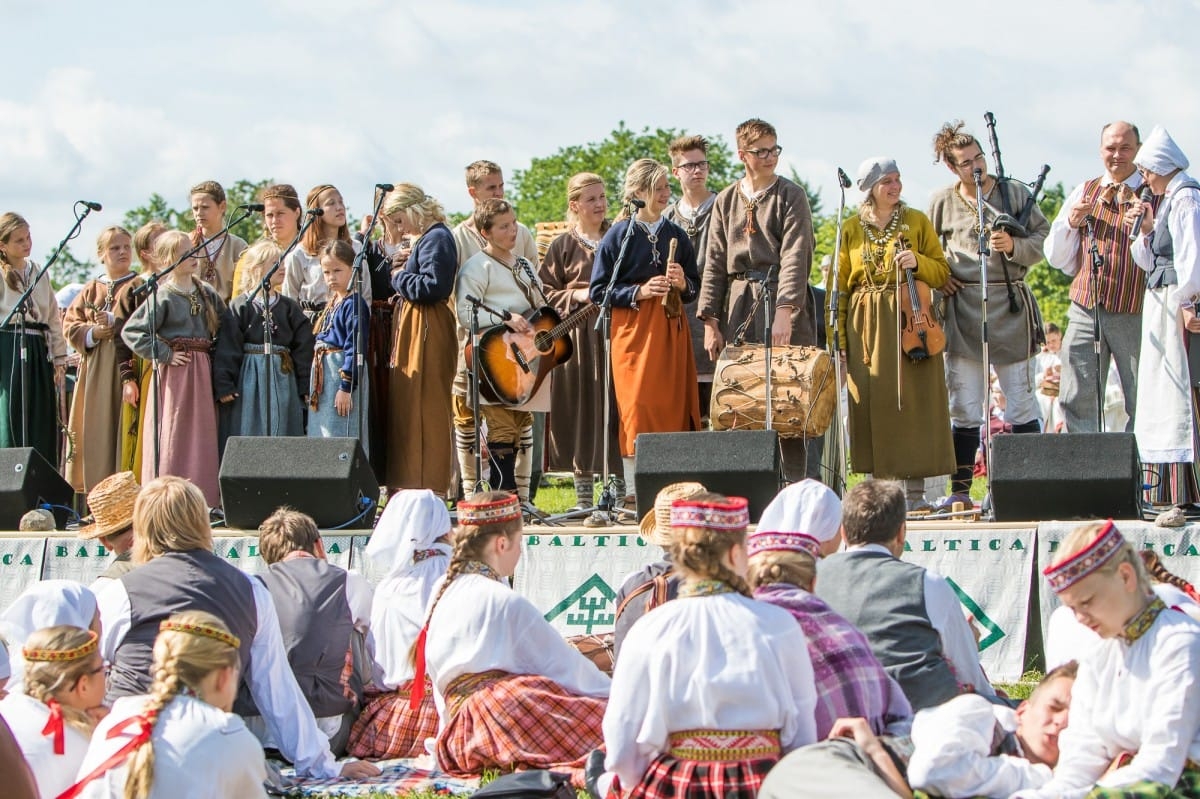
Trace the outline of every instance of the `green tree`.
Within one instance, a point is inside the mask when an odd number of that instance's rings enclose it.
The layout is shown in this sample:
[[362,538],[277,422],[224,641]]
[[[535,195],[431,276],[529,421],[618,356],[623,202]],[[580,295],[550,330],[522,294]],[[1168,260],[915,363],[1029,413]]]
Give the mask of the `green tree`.
[[[1045,323],[1054,323],[1065,330],[1067,315],[1070,306],[1069,287],[1072,279],[1043,259],[1028,271],[1025,280],[1036,300]],[[1059,182],[1052,186],[1047,187],[1039,201],[1040,208],[1048,220],[1053,221],[1059,212],[1065,199],[1063,183]]]
[[[74,255],[69,245],[63,249],[58,258],[51,266],[49,272],[52,286],[56,290],[72,282],[84,283],[101,272],[101,265],[88,259],[81,260]],[[49,259],[52,252],[47,254],[42,263]]]
[[[651,130],[648,126],[639,132],[629,129],[622,120],[608,137],[598,142],[561,148],[552,155],[533,159],[528,169],[514,171],[512,178],[512,197],[522,220],[531,226],[539,222],[564,220],[566,207],[566,183],[571,176],[582,171],[596,172],[604,179],[611,201],[619,199],[626,169],[633,161],[650,156],[666,163],[668,142],[686,132],[673,128]],[[739,165],[722,137],[710,137],[707,157],[710,163],[710,187],[719,189],[734,181],[741,172]]]

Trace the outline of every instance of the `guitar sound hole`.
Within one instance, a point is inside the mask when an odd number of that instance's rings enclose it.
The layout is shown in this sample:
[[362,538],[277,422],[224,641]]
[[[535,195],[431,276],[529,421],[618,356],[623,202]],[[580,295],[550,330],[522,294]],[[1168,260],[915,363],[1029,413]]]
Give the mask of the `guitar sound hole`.
[[550,350],[553,343],[553,339],[551,335],[544,331],[540,331],[535,334],[534,341],[535,346],[539,352],[546,352]]

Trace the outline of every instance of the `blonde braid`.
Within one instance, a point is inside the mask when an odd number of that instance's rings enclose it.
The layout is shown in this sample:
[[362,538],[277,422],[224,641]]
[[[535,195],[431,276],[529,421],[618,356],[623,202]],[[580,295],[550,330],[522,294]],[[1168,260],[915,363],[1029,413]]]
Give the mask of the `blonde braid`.
[[[85,710],[73,707],[59,701],[57,695],[60,691],[69,690],[81,679],[89,675],[98,656],[94,655],[69,661],[46,661],[26,660],[24,679],[24,691],[26,695],[47,705],[52,701],[58,701],[65,723],[90,738],[95,727],[95,722]],[[89,641],[89,631],[69,625],[60,625],[36,631],[27,639],[25,646],[29,649],[70,650]]]
[[[143,710],[143,714],[150,720],[152,730],[157,725],[161,711],[183,690],[184,684],[178,672],[179,655],[172,651],[155,669],[149,700]],[[154,779],[155,756],[152,739],[148,739],[133,752],[128,761],[128,767],[124,793],[124,799],[141,799],[150,795]]]
[[745,579],[728,568],[721,560],[734,544],[745,542],[745,531],[723,531],[691,526],[685,527],[673,527],[674,540],[671,547],[673,559],[677,568],[682,568],[686,576],[722,581],[744,596],[751,597],[753,593]]

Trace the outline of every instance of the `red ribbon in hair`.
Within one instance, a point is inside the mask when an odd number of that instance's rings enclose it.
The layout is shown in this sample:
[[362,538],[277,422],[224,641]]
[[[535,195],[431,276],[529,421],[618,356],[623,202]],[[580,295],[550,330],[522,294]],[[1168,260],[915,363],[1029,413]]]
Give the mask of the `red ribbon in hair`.
[[57,799],[73,799],[81,794],[84,788],[91,782],[125,761],[141,746],[149,741],[152,735],[157,713],[134,715],[119,723],[108,732],[106,738],[111,739],[123,734],[132,725],[137,725],[137,731],[131,739],[113,754],[80,780],[58,796]]
[[411,710],[417,710],[423,699],[426,674],[426,663],[425,652],[428,623],[422,627],[417,639],[414,652],[415,668],[414,676],[410,691],[409,706]]
[[46,702],[50,712],[48,719],[41,732],[42,736],[53,735],[53,751],[55,755],[65,755],[65,738],[64,719],[61,704],[53,698]]

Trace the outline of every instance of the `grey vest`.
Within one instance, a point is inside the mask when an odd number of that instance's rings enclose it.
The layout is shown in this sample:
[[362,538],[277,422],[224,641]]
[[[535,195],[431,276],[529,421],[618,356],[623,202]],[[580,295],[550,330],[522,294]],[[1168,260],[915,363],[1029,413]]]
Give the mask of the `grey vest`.
[[[273,564],[259,577],[270,591],[279,621],[285,650],[300,689],[317,717],[332,717],[354,710],[357,701],[346,698],[340,682],[354,631],[352,616],[346,594],[347,573],[321,559],[301,558]],[[362,686],[355,668],[351,673],[350,685],[356,697],[361,698]]]
[[959,694],[957,682],[949,665],[942,655],[939,632],[933,627],[926,611],[924,585],[925,569],[897,559],[888,554],[868,551],[854,551],[832,555],[820,563],[817,593],[833,610],[847,619],[866,635],[874,653],[890,676],[897,680],[915,711],[940,704]]
[[107,705],[118,697],[147,693],[151,684],[152,649],[162,621],[176,612],[198,610],[208,612],[221,619],[240,640],[241,677],[244,682],[249,673],[251,643],[257,630],[257,608],[248,576],[209,551],[193,550],[184,552],[170,552],[132,570],[120,578],[130,601],[130,628],[117,649],[108,680]]
[[1178,186],[1172,194],[1171,199],[1161,204],[1157,212],[1162,221],[1152,232],[1150,245],[1153,256],[1153,269],[1147,277],[1147,288],[1154,289],[1179,284],[1173,260],[1173,241],[1166,218],[1169,212],[1171,202],[1179,191],[1186,189],[1200,190],[1200,184],[1190,177]]

